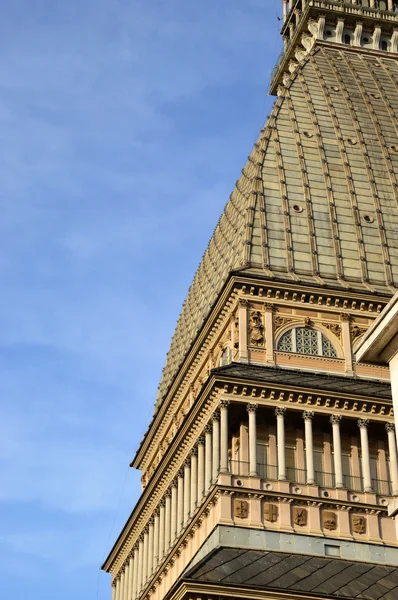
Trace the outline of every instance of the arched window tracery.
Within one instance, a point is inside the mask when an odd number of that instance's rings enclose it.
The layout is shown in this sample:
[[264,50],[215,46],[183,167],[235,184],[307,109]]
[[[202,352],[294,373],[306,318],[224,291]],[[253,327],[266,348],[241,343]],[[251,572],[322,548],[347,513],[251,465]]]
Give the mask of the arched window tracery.
[[337,353],[335,348],[331,342],[327,339],[325,335],[321,332],[309,327],[295,327],[284,333],[279,340],[277,346],[277,351],[290,352],[315,356],[322,356],[332,358],[337,358]]

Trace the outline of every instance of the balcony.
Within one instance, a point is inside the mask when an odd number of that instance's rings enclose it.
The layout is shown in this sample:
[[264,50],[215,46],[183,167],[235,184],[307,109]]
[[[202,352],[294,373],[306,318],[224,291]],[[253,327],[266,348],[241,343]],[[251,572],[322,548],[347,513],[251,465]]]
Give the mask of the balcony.
[[[257,472],[260,478],[265,481],[278,481],[278,469],[276,465],[269,465],[257,463]],[[249,477],[250,467],[249,462],[229,460],[229,465],[230,473],[235,476],[245,477]],[[316,485],[325,488],[336,488],[335,475],[331,473],[319,471],[315,471],[315,477]],[[347,491],[363,493],[364,489],[363,479],[361,477],[349,475],[344,475],[344,486]],[[375,494],[383,496],[392,496],[392,482],[387,480],[372,479],[372,489]],[[306,485],[306,473],[305,469],[300,469],[287,467],[286,471],[287,475],[287,480],[291,483],[302,485]]]

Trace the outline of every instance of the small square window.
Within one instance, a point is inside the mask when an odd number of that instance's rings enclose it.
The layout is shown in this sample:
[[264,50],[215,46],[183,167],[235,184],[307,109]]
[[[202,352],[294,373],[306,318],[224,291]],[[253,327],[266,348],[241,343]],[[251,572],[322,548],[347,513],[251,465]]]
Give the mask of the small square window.
[[339,545],[333,545],[325,544],[324,548],[325,550],[325,555],[328,556],[335,556],[339,557],[341,556],[340,547]]

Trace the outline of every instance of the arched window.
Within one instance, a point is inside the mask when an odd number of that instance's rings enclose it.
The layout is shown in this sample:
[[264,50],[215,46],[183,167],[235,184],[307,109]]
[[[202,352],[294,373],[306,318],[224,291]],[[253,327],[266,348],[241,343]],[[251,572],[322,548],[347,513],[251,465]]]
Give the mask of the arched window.
[[334,358],[337,358],[337,353],[333,345],[320,331],[307,327],[298,327],[290,330],[283,334],[278,343],[277,350],[284,352],[291,352],[316,356],[322,356]]

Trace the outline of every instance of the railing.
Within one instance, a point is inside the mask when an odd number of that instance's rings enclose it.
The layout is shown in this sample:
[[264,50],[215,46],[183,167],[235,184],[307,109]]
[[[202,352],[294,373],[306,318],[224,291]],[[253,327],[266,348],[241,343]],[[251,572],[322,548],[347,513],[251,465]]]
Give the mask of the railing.
[[348,475],[343,475],[343,479],[344,487],[348,490],[350,491],[363,492],[363,481],[361,477]]
[[[278,480],[278,469],[276,465],[270,465],[257,463],[257,473],[260,479],[274,481]],[[344,488],[350,491],[362,493],[364,490],[363,479],[357,476],[345,475],[343,477]],[[315,483],[321,487],[336,488],[336,483],[334,473],[315,471]],[[295,484],[305,485],[307,481],[306,470],[288,467],[286,469],[287,480]],[[230,473],[236,476],[249,476],[250,472],[250,466],[249,462],[231,460],[229,463]],[[372,479],[372,488],[373,492],[379,495],[392,496],[392,483],[386,480]]]

